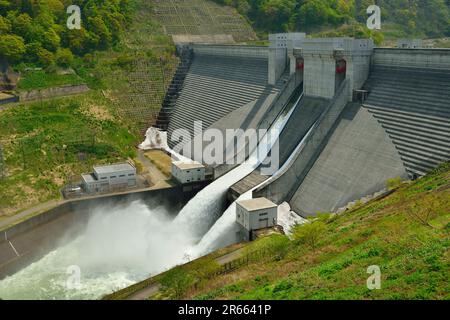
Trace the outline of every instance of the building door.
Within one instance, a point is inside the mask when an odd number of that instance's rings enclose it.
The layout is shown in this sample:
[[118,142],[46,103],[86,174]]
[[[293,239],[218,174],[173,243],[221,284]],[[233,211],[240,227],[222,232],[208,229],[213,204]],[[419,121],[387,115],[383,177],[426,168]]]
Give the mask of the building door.
[[269,222],[268,218],[264,218],[266,219],[260,219],[259,222],[259,229],[263,229],[268,228],[269,224]]
[[339,59],[341,60],[336,61],[336,65],[335,92],[339,89],[341,85],[344,81],[346,78],[347,66],[347,62],[343,59]]

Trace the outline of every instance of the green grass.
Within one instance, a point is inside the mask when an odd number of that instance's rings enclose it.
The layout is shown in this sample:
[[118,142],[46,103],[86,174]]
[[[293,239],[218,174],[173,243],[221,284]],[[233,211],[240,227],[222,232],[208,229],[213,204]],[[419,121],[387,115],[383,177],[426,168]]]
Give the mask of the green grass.
[[[427,176],[412,183],[399,186],[396,191],[384,198],[374,201],[338,216],[322,216],[321,221],[326,221],[326,228],[322,231],[314,248],[302,240],[291,240],[282,235],[275,235],[260,239],[245,246],[244,253],[249,254],[256,251],[263,251],[267,253],[230,273],[210,278],[201,277],[201,265],[196,268],[184,268],[185,275],[194,281],[192,287],[186,290],[182,298],[193,299],[366,299],[450,299],[450,285],[448,281],[450,274],[449,248],[450,244],[450,163],[446,163]],[[366,282],[369,276],[367,268],[375,264],[381,268],[381,290],[368,290]],[[172,288],[165,288],[161,294],[152,298],[175,298]]]
[[21,74],[21,79],[18,84],[18,89],[22,91],[34,90],[35,89],[42,89],[66,85],[75,85],[85,83],[85,81],[79,76],[75,74],[59,75],[55,73],[51,72],[51,73],[41,70],[39,71],[26,71]]
[[[135,151],[134,147],[140,139],[133,129],[126,126],[115,115],[109,101],[96,92],[78,96],[22,105],[2,111],[0,115],[0,142],[3,146],[6,168],[6,178],[0,181],[0,209],[4,209],[7,214],[12,214],[19,209],[59,197],[59,189],[74,175],[90,171],[93,164],[116,162],[135,157]],[[86,161],[79,161],[79,153],[84,153],[87,157]]]
[[165,176],[170,177],[171,175],[171,168],[172,162],[171,157],[162,151],[160,150],[152,150],[145,153],[145,156],[162,172]]
[[[25,71],[33,65],[21,65],[17,67],[23,73],[18,89],[24,91],[65,85],[86,83],[92,91],[85,94],[16,106],[0,112],[0,143],[3,147],[6,167],[6,178],[0,181],[0,216],[10,216],[19,211],[60,196],[59,189],[70,180],[82,173],[91,171],[92,165],[120,161],[135,157],[135,147],[142,138],[140,133],[152,123],[160,108],[165,92],[178,61],[174,54],[174,47],[170,37],[164,35],[162,30],[152,17],[153,10],[145,0],[137,0],[133,23],[123,39],[111,49],[76,58],[72,66],[77,75],[58,75],[56,71]],[[165,59],[165,86],[163,83],[159,57]],[[79,161],[79,153],[87,154],[87,160]]]

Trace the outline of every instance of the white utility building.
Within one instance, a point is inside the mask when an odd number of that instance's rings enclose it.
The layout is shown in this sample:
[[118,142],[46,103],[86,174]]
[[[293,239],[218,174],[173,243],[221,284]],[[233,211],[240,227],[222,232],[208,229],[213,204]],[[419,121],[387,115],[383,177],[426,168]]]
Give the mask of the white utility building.
[[236,221],[246,230],[245,235],[243,238],[247,240],[251,238],[251,232],[257,230],[274,227],[277,223],[278,206],[274,203],[266,198],[257,198],[255,199],[245,200],[237,202],[236,211]]
[[94,166],[94,173],[84,174],[82,176],[83,187],[86,192],[90,193],[114,191],[116,190],[125,189],[132,187],[136,187],[137,183],[136,168],[128,162],[124,163],[102,166]]
[[206,180],[206,173],[205,166],[198,162],[191,162],[187,163],[187,162],[176,161],[172,163],[172,175],[179,183],[184,184],[195,182],[204,181]]

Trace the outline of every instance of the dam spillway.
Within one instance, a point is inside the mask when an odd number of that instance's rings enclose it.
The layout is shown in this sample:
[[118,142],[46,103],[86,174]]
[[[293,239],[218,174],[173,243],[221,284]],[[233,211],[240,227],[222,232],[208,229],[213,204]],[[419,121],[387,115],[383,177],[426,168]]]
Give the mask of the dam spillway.
[[[186,136],[194,137],[194,121],[202,120],[203,129],[212,128],[221,131],[231,128],[274,128],[278,130],[280,169],[271,177],[263,176],[259,170],[264,156],[256,159],[250,154],[246,163],[239,165],[210,165],[216,179],[183,207],[169,208],[161,203],[146,203],[139,200],[131,200],[114,207],[95,206],[79,233],[61,238],[47,254],[0,282],[0,298],[75,299],[97,298],[235,241],[235,199],[265,196],[277,204],[287,203],[299,216],[314,216],[319,211],[330,212],[384,188],[387,179],[395,177],[418,178],[450,158],[449,121],[449,103],[436,95],[448,96],[450,64],[450,50],[376,49],[369,40],[341,39],[307,39],[303,37],[278,35],[275,44],[268,47],[194,45],[192,62],[182,83],[177,88],[173,109],[166,110],[169,146],[175,145],[170,136],[178,129],[183,129]],[[67,267],[79,266],[83,288],[73,291],[67,289]],[[260,143],[272,148],[274,141]]]
[[[107,294],[118,290],[179,264],[208,253],[209,247],[196,246],[201,239],[222,215],[223,211],[222,200],[231,185],[251,172],[265,159],[298,104],[294,104],[281,112],[263,139],[245,162],[201,191],[183,207],[179,213],[169,212],[165,206],[153,204],[152,208],[141,201],[137,200],[117,206],[100,206],[94,208],[84,228],[74,237],[59,240],[59,246],[40,259],[14,274],[0,281],[0,298],[5,299],[97,299]],[[79,273],[79,287],[73,288],[68,287],[68,274],[74,267]],[[228,234],[226,244],[231,244],[238,241]]]

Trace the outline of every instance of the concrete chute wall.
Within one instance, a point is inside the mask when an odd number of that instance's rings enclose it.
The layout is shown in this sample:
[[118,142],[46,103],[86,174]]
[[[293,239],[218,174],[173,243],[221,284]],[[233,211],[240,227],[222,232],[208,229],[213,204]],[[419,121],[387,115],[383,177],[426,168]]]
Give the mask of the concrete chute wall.
[[303,216],[314,215],[318,212],[331,212],[344,206],[350,202],[375,193],[385,188],[387,179],[400,176],[406,178],[407,174],[395,147],[382,127],[372,115],[358,104],[350,103],[346,107],[340,117],[334,130],[325,147],[306,176],[301,185],[290,200],[290,204],[294,211]]
[[347,103],[350,89],[348,78],[344,82],[333,100],[329,104],[314,125],[312,131],[305,141],[300,149],[293,155],[293,159],[280,174],[269,183],[261,186],[253,192],[253,197],[266,197],[277,203],[281,203],[287,199],[290,199],[307,174],[326,142],[328,136],[339,116]]

